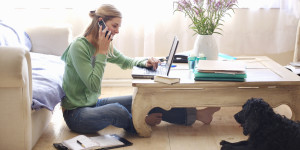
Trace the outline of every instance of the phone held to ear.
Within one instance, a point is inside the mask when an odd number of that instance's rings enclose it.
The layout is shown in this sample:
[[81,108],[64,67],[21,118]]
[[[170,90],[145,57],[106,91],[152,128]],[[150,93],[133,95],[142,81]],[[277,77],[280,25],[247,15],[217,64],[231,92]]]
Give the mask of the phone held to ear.
[[[103,20],[99,21],[98,20],[99,29],[101,25],[102,26],[102,30],[104,30],[106,27],[106,25],[104,21]],[[109,31],[107,30],[105,34],[105,38],[106,37]],[[112,35],[109,35],[109,39],[110,37]]]

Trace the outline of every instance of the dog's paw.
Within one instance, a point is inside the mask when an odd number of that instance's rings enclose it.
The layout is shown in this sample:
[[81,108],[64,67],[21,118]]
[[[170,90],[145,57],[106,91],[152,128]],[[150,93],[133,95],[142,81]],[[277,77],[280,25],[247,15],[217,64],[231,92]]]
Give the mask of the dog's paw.
[[223,139],[220,143],[220,145],[226,145],[231,143],[224,140]]

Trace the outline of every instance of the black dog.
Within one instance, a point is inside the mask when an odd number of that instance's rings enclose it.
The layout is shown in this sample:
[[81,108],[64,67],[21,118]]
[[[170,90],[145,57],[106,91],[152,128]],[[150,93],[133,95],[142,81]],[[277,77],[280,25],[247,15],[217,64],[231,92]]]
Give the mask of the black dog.
[[267,103],[261,99],[256,98],[252,98],[247,101],[243,106],[241,111],[234,115],[235,120],[243,127],[243,135],[249,135],[248,140],[235,143],[231,143],[223,140],[219,143],[222,145],[221,150],[300,150],[300,122],[297,122],[290,120],[287,118],[275,113],[268,103]]

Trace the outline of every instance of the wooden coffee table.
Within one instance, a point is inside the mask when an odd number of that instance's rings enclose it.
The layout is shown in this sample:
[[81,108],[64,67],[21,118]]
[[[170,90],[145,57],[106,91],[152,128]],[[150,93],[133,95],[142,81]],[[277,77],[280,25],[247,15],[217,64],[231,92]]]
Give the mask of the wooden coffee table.
[[160,107],[166,110],[176,107],[200,107],[198,106],[210,107],[219,106],[217,107],[230,106],[242,106],[249,98],[256,97],[262,98],[273,107],[276,107],[282,104],[288,105],[292,111],[292,119],[296,120],[300,120],[300,77],[285,68],[269,58],[262,56],[257,56],[253,57],[237,57],[239,61],[244,61],[247,65],[247,78],[245,82],[232,82],[210,81],[194,81],[194,77],[192,71],[189,70],[187,64],[177,64],[177,67],[173,68],[170,73],[170,76],[180,76],[181,82],[177,84],[170,85],[161,83],[154,82],[153,80],[146,80],[134,79],[131,84],[134,88],[132,109],[133,121],[135,128],[140,136],[145,137],[151,136],[151,127],[145,123],[145,117],[152,108],[156,107]]

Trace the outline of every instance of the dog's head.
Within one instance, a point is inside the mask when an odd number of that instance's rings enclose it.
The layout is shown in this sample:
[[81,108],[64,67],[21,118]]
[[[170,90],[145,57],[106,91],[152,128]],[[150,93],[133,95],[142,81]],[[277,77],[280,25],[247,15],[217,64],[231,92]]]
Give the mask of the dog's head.
[[242,110],[241,111],[234,115],[235,120],[243,127],[243,134],[246,135],[250,134],[254,132],[269,119],[271,118],[272,114],[274,114],[274,112],[270,105],[261,99],[259,98],[251,98],[242,106]]

